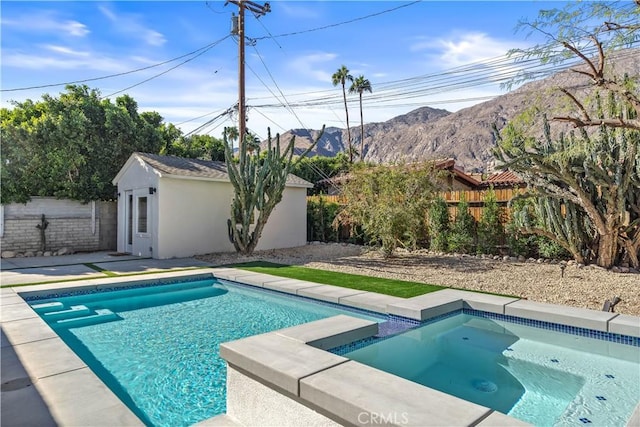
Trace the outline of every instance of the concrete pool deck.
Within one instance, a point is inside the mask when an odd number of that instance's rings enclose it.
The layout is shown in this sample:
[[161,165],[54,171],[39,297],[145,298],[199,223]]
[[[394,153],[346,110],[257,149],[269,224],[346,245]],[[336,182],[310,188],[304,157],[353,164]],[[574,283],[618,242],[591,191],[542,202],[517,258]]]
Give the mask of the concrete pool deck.
[[[91,289],[204,274],[274,290],[420,320],[460,308],[467,308],[535,319],[539,318],[568,325],[640,337],[640,318],[473,293],[464,291],[447,290],[407,299],[225,268],[204,268],[192,271],[163,272],[141,276],[93,278],[73,282],[2,288],[0,319],[2,334],[2,422],[7,425],[110,425],[142,425],[141,421],[109,390],[28,305],[21,296],[51,293],[61,289]],[[247,338],[222,345],[221,352],[229,364],[228,414],[203,421],[200,425],[255,425],[256,419],[268,424],[263,414],[240,403],[242,399],[258,398],[273,412],[282,409],[279,416],[290,414],[289,425],[300,425],[296,414],[307,410],[319,416],[306,414],[321,425],[362,424],[357,417],[364,411],[371,414],[385,407],[414,412],[411,425],[445,424],[450,425],[515,425],[521,422],[491,410],[429,389],[322,350],[373,334],[373,325],[347,316],[346,319],[334,318]],[[156,260],[129,259],[115,262],[129,262],[128,268],[146,272],[151,268],[161,269],[164,261]],[[167,269],[187,268],[188,260],[168,260]],[[632,419],[640,419],[640,408],[636,408]],[[380,382],[381,388],[371,387],[372,382]],[[272,357],[260,356],[268,349]],[[425,408],[424,401],[436,403]]]

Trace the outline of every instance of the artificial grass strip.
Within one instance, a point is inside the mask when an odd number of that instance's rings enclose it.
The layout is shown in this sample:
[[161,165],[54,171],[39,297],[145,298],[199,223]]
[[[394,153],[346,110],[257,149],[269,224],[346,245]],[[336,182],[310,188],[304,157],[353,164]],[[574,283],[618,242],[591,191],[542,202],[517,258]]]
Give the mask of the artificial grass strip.
[[444,287],[428,284],[360,275],[315,269],[303,267],[263,262],[250,262],[227,266],[250,271],[322,284],[326,284],[400,297],[408,298],[444,289]]
[[91,269],[104,274],[108,277],[116,277],[119,275],[118,274],[102,268],[92,263],[84,263],[83,265]]

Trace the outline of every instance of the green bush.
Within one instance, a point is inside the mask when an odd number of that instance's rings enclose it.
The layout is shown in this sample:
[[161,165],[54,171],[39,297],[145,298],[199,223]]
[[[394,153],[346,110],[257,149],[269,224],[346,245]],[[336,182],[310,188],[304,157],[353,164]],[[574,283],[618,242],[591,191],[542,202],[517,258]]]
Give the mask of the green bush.
[[570,253],[565,249],[557,243],[543,236],[536,236],[536,243],[538,251],[538,254],[540,257],[554,259],[571,259],[572,257]]
[[457,215],[454,222],[448,237],[448,248],[450,252],[466,253],[470,253],[474,250],[476,235],[476,222],[470,212],[468,203],[464,197],[464,192],[457,206]]
[[450,224],[450,220],[446,201],[441,197],[437,197],[430,205],[428,213],[428,220],[430,243],[430,249],[437,251],[447,251],[448,247],[448,239]]
[[341,206],[334,202],[328,202],[321,196],[315,199],[309,199],[307,202],[307,209],[308,239],[310,241],[335,242],[339,241],[339,234],[337,229],[331,226]]
[[484,207],[478,227],[478,245],[477,249],[478,253],[491,254],[497,253],[497,246],[501,244],[504,240],[504,228],[501,221],[502,212],[497,202],[495,192],[492,187],[487,192],[484,201]]
[[336,223],[351,227],[359,225],[364,235],[369,239],[368,244],[379,245],[384,257],[391,256],[397,247],[414,249],[422,238],[425,228],[425,212],[433,196],[434,183],[437,178],[437,172],[432,163],[425,163],[419,167],[415,165],[372,166],[357,164],[351,172],[349,180],[343,185],[341,194],[345,202],[336,219]]

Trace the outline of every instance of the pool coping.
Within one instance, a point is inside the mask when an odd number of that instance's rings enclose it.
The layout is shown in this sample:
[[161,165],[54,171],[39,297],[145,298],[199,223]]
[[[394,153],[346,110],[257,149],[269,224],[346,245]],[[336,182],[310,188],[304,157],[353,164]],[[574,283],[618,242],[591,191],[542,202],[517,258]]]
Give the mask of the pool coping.
[[[143,276],[115,277],[20,287],[1,288],[2,364],[3,382],[28,378],[33,386],[14,391],[2,391],[3,403],[15,404],[41,425],[144,425],[62,341],[23,299],[63,291],[93,290],[125,287],[135,285],[183,281],[187,278],[214,277],[281,292],[420,321],[463,308],[562,324],[575,327],[640,337],[640,317],[541,303],[514,298],[447,289],[407,299],[230,268],[211,268],[194,271],[163,272]],[[360,401],[354,402],[353,390],[359,390],[380,404],[380,397],[369,385],[369,380],[378,379],[397,387],[412,388],[403,379],[323,351],[374,334],[374,325],[349,320],[360,320],[346,316],[347,320],[331,318],[222,344],[220,353],[230,365],[273,388],[295,397],[307,406],[330,417],[352,425],[354,413],[367,406]],[[451,396],[434,394],[435,390],[421,386],[413,395],[438,401],[434,411],[421,413],[432,422],[450,411],[440,409],[455,406],[455,412],[465,411],[463,424],[475,416],[473,423],[485,424],[516,423],[521,421]],[[287,344],[272,353],[288,363],[270,368],[267,360],[247,358],[242,345],[255,349],[267,345],[272,340]],[[419,410],[414,401],[396,398],[383,401],[391,405],[405,404],[409,409]],[[343,381],[352,372],[365,372],[368,378],[365,382]],[[298,351],[314,355],[309,359],[290,360]],[[329,365],[305,366],[317,357]],[[640,404],[629,421],[640,417]],[[338,390],[342,393],[340,398],[328,399]],[[234,414],[229,414],[230,419],[242,419]],[[442,422],[451,423],[452,419],[444,418]],[[66,393],[59,393],[62,386]]]

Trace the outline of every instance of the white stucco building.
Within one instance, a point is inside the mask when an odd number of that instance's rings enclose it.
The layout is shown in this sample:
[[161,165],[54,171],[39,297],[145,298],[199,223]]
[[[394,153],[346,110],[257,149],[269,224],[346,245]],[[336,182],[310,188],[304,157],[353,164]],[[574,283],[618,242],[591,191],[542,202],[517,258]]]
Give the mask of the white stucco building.
[[[133,153],[112,182],[118,187],[118,230],[117,245],[118,251],[146,257],[162,259],[218,252],[231,252],[235,250],[228,237],[227,222],[230,216],[230,207],[233,196],[233,190],[223,162],[218,162],[142,153]],[[258,250],[301,246],[306,244],[306,192],[313,185],[295,175],[290,175],[281,201],[272,212],[257,246]]]

